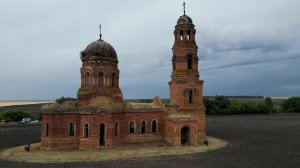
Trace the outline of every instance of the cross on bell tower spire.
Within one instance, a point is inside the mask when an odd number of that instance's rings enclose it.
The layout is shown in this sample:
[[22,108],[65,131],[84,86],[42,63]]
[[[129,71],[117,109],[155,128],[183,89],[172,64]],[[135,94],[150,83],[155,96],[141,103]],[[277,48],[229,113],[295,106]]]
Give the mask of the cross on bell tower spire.
[[183,4],[184,14],[185,16],[185,2],[183,0]]
[[100,35],[100,40],[102,40],[101,25],[100,23],[99,27],[100,33],[99,37]]

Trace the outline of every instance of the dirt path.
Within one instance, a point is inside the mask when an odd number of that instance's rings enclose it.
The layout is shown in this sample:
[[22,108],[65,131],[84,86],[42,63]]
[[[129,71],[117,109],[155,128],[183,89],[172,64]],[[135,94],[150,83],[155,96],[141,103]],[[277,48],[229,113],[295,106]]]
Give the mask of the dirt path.
[[198,153],[205,152],[218,149],[226,146],[227,142],[214,138],[208,136],[209,146],[185,146],[175,147],[168,145],[163,142],[156,142],[136,144],[128,144],[124,145],[111,149],[101,150],[103,151],[95,150],[96,151],[88,150],[44,150],[40,149],[40,143],[32,144],[30,152],[25,152],[23,146],[16,147],[4,150],[0,154],[0,158],[9,160],[14,161],[19,161],[33,163],[54,163],[77,162],[91,162],[105,160],[115,160],[131,158],[139,158],[153,156],[177,155],[181,155]]

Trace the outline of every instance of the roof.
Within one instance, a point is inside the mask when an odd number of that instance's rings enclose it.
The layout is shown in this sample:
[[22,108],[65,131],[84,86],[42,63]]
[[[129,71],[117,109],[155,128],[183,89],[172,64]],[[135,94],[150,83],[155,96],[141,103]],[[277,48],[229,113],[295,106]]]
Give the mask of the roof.
[[193,24],[192,19],[188,16],[184,14],[185,15],[179,16],[181,17],[177,20],[177,24]]
[[110,44],[106,42],[101,39],[99,39],[89,44],[81,53],[81,59],[82,61],[86,59],[95,59],[99,58],[106,59],[104,58],[112,59],[110,58],[117,59],[117,54],[115,50]]

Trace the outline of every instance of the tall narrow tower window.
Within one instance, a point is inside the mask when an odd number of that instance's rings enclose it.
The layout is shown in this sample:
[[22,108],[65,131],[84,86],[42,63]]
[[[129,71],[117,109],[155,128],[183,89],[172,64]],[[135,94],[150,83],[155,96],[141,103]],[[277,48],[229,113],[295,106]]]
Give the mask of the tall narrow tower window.
[[47,122],[45,125],[45,136],[48,136],[49,134],[49,124]]
[[183,40],[184,36],[183,30],[181,30],[180,33],[180,40]]
[[192,56],[190,54],[188,57],[188,69],[192,69]]
[[84,129],[83,127],[84,131],[83,136],[84,138],[88,138],[89,136],[89,125],[88,124],[84,124]]
[[173,66],[173,70],[176,70],[176,60],[175,62],[176,58],[176,55],[174,55],[172,61]]
[[130,121],[129,126],[129,133],[132,133],[132,135],[135,131],[135,122],[134,121]]
[[69,136],[75,136],[75,125],[72,121],[69,125]]
[[104,76],[102,72],[100,74],[99,72],[98,81],[98,85],[99,87],[103,87],[104,85]]
[[115,87],[115,74],[112,74],[111,79],[111,86],[114,87]]
[[158,121],[154,120],[152,122],[152,132],[155,133],[157,132],[157,122]]
[[190,29],[189,31],[188,29],[187,38],[189,41],[191,38],[190,34],[191,35]]
[[193,100],[192,99],[193,95],[192,97],[193,91],[191,89],[189,92],[189,103],[192,104]]
[[143,135],[146,131],[146,121],[144,119],[141,123],[141,132]]
[[85,86],[88,87],[90,86],[90,82],[91,78],[89,73],[86,73],[85,80]]

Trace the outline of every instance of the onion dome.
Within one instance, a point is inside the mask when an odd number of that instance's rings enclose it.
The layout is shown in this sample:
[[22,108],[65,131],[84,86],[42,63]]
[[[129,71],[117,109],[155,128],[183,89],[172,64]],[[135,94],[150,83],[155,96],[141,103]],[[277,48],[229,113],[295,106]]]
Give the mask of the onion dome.
[[116,60],[117,62],[117,55],[115,50],[110,44],[106,42],[101,39],[98,40],[91,43],[81,52],[80,56],[82,61],[87,60],[94,59],[98,59],[113,60],[111,61]]
[[193,24],[192,19],[188,16],[184,14],[185,15],[179,16],[181,17],[177,20],[177,24]]

